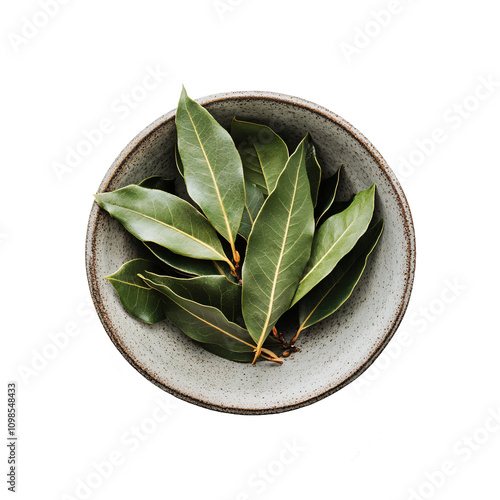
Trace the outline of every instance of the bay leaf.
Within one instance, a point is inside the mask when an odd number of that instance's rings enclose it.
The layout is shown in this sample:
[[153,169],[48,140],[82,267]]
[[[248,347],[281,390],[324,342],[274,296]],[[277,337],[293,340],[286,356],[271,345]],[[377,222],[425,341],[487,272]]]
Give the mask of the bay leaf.
[[150,324],[156,323],[165,319],[164,300],[163,296],[157,291],[146,285],[138,275],[147,271],[158,272],[162,272],[162,269],[156,264],[144,259],[135,259],[126,263],[116,272],[106,278],[114,287],[123,306],[131,316],[144,322]]
[[316,149],[312,138],[308,133],[306,144],[306,167],[308,175],[310,186],[312,202],[314,207],[316,207],[318,199],[319,188],[321,180],[321,175],[322,169],[318,162],[316,154]]
[[338,189],[342,167],[339,167],[336,173],[332,176],[326,179],[322,179],[319,187],[318,200],[315,211],[316,226],[319,226],[320,222],[334,214],[328,214],[328,212],[334,202]]
[[327,219],[333,215],[339,214],[340,213],[346,209],[352,203],[353,199],[353,197],[351,200],[347,201],[333,201],[333,202],[330,207],[324,214],[321,219],[317,223],[317,228],[321,223],[321,222]]
[[375,184],[370,188],[357,194],[348,208],[338,214],[332,216],[325,221],[316,232],[312,246],[311,256],[300,281],[291,305],[295,304],[299,300],[334,269],[338,263],[354,246],[367,229],[373,214],[375,193]]
[[[244,352],[234,352],[217,345],[211,344],[205,344],[199,343],[199,345],[209,352],[229,360],[237,362],[250,363],[254,360],[254,353]],[[282,354],[284,350],[279,342],[275,343],[269,342],[270,338],[269,336],[264,344],[263,351],[257,361],[265,361],[263,360],[277,361]],[[270,356],[266,351],[270,351],[276,358]]]
[[145,246],[149,249],[151,253],[164,263],[183,274],[198,276],[221,275],[234,282],[234,280],[229,267],[226,263],[218,261],[213,261],[196,259],[177,254],[166,248],[153,242],[144,242]]
[[253,229],[249,239],[242,271],[242,307],[245,323],[251,336],[257,344],[257,354],[278,318],[289,308],[292,298],[310,254],[314,228],[313,209],[305,161],[306,147],[304,139],[290,158],[277,183],[275,188],[266,200],[254,223]]
[[382,219],[367,231],[358,241],[351,252],[344,257],[329,275],[325,278],[299,301],[299,316],[300,326],[293,342],[301,331],[324,319],[339,309],[351,295],[365,270],[368,259],[378,242],[383,230],[384,223]]
[[331,206],[325,214],[326,219],[327,218],[333,215],[340,213],[350,206],[353,200],[348,201],[334,201]]
[[247,363],[252,363],[254,356],[254,352],[235,352],[224,348],[219,345],[213,344],[202,343],[198,343],[202,348],[211,353],[228,360],[236,362]]
[[186,187],[190,196],[202,210],[216,230],[231,244],[234,260],[238,262],[239,258],[234,245],[244,209],[245,195],[243,169],[240,156],[230,135],[210,114],[207,110],[188,97],[183,87],[176,115],[177,132],[179,153],[182,162]]
[[177,144],[176,143],[175,150],[175,160],[176,166],[178,170],[182,177],[184,177],[184,168],[180,156]]
[[220,310],[229,320],[234,322],[237,318],[241,317],[241,286],[233,282],[228,281],[224,276],[202,276],[191,278],[179,278],[161,275],[147,271],[142,275],[155,283],[155,284],[167,287],[178,295],[185,298],[201,304],[214,307]]
[[123,224],[128,231],[141,241],[153,242],[165,247],[178,254],[199,259],[226,261],[233,270],[233,265],[224,253],[221,243],[216,233],[206,218],[187,202],[176,196],[162,191],[131,185],[112,192],[94,195],[97,203]]
[[162,293],[166,298],[166,313],[169,320],[191,338],[200,342],[217,345],[234,352],[254,352],[256,346],[247,330],[228,320],[220,310],[211,306],[204,305],[182,297],[174,292],[168,287],[145,276],[141,275],[146,284]]
[[145,188],[161,190],[170,193],[174,193],[175,182],[174,179],[170,179],[164,178],[160,176],[151,176],[141,181],[138,185]]
[[259,187],[266,196],[274,190],[276,183],[288,160],[289,155],[287,146],[280,136],[275,133],[270,127],[245,121],[241,121],[234,118],[231,125],[231,135],[237,147],[242,159],[244,169],[245,179]]
[[264,196],[261,190],[254,184],[248,181],[245,181],[245,206],[239,230],[239,234],[248,241],[249,236],[253,226],[253,224],[264,202]]

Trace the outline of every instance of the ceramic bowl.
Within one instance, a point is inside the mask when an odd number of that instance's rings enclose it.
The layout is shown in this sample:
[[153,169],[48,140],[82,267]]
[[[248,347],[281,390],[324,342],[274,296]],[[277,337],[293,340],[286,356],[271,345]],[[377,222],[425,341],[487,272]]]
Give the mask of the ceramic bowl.
[[[216,95],[197,100],[227,129],[233,117],[269,125],[284,138],[291,152],[308,131],[317,145],[318,158],[328,177],[344,164],[340,198],[345,200],[375,182],[377,187],[375,217],[385,219],[384,232],[353,295],[334,315],[302,333],[298,345],[302,351],[280,365],[262,362],[254,366],[232,362],[206,352],[168,322],[150,326],[133,319],[123,309],[113,288],[105,279],[127,261],[141,255],[141,248],[119,223],[94,204],[90,216],[86,245],[86,266],[92,298],[105,330],[118,350],[135,369],[160,388],[186,401],[218,411],[246,414],[278,413],[305,406],[328,396],[350,383],[372,364],[395,333],[406,310],[413,283],[415,264],[415,237],[409,206],[398,180],[379,153],[365,137],[342,118],[320,106],[295,97],[267,92],[237,92]],[[157,120],[136,136],[118,157],[106,174],[98,192],[110,191],[139,181],[154,174],[179,178],[174,160],[175,130],[175,109]]]

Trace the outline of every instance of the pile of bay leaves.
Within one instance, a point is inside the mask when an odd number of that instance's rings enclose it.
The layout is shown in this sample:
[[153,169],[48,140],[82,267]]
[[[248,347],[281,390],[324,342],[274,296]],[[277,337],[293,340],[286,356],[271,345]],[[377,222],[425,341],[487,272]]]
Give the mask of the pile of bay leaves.
[[[234,361],[255,363],[258,359],[282,363],[284,357],[297,350],[295,344],[299,333],[333,313],[348,299],[366,267],[367,260],[381,236],[383,220],[371,225],[375,199],[375,184],[359,193],[348,204],[335,201],[341,170],[329,178],[323,178],[311,137],[306,135],[291,156],[284,141],[268,126],[233,119],[230,134],[204,108],[188,97],[183,88],[176,114],[177,144],[175,160],[181,176],[176,181],[158,176],[149,177],[138,184],[94,196],[97,203],[139,240],[151,257],[126,262],[116,273],[107,278],[115,288],[124,307],[133,317],[151,324],[167,319],[209,352]],[[296,328],[291,332],[280,332],[276,325],[285,313],[295,315]],[[178,187],[179,179],[184,182],[188,196],[177,197]]]

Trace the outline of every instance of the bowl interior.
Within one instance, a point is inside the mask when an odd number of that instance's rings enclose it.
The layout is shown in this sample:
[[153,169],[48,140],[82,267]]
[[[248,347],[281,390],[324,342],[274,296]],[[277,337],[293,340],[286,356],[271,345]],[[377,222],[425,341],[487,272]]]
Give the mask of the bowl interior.
[[[232,93],[199,100],[223,126],[228,128],[233,117],[268,124],[284,138],[292,152],[305,134],[309,131],[315,142],[320,163],[328,177],[344,164],[339,199],[345,200],[375,182],[377,187],[374,221],[382,217],[386,220],[384,232],[352,297],[331,317],[303,332],[299,341],[300,352],[280,366],[269,363],[259,363],[255,366],[227,361],[203,350],[167,321],[150,326],[133,319],[124,311],[113,288],[104,278],[115,271],[126,261],[144,255],[142,249],[120,224],[94,205],[90,220],[87,244],[87,267],[92,295],[102,322],[114,343],[132,365],[155,384],[183,399],[214,409],[239,413],[266,413],[283,411],[311,403],[343,387],[370,365],[393,335],[405,311],[413,280],[415,250],[411,215],[399,183],[378,153],[362,135],[338,116],[314,104],[287,96],[263,93]],[[174,161],[175,130],[174,111],[155,122],[132,141],[109,170],[100,187],[100,191],[114,190],[155,174],[180,179]]]

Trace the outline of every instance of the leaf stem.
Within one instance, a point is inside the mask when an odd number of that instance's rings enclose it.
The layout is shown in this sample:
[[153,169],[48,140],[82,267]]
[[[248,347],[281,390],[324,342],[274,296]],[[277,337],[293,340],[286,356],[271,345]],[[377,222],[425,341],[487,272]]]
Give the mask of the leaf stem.
[[229,265],[231,273],[233,276],[237,276],[236,273],[236,268],[233,264],[230,259],[226,259],[225,262]]
[[232,250],[233,254],[234,266],[232,263],[231,266],[231,274],[235,277],[240,281],[241,279],[241,270],[240,272],[241,267],[240,264],[241,260],[239,252],[237,251],[235,247],[234,242],[232,242],[231,245]]
[[263,337],[262,335],[257,346],[255,350],[255,356],[253,362],[252,360],[252,365],[255,365],[259,356],[261,355],[262,347],[264,339],[264,335]]
[[277,356],[271,351],[267,349],[263,348],[260,350],[262,351],[260,354],[264,359],[275,362],[281,365],[283,363],[283,359]]
[[234,242],[231,242],[231,247],[233,255],[233,259],[236,265],[240,263],[240,255],[238,251],[236,250]]
[[299,335],[304,328],[304,324],[301,324],[297,332],[293,338],[290,342],[289,344],[292,346],[296,341]]

